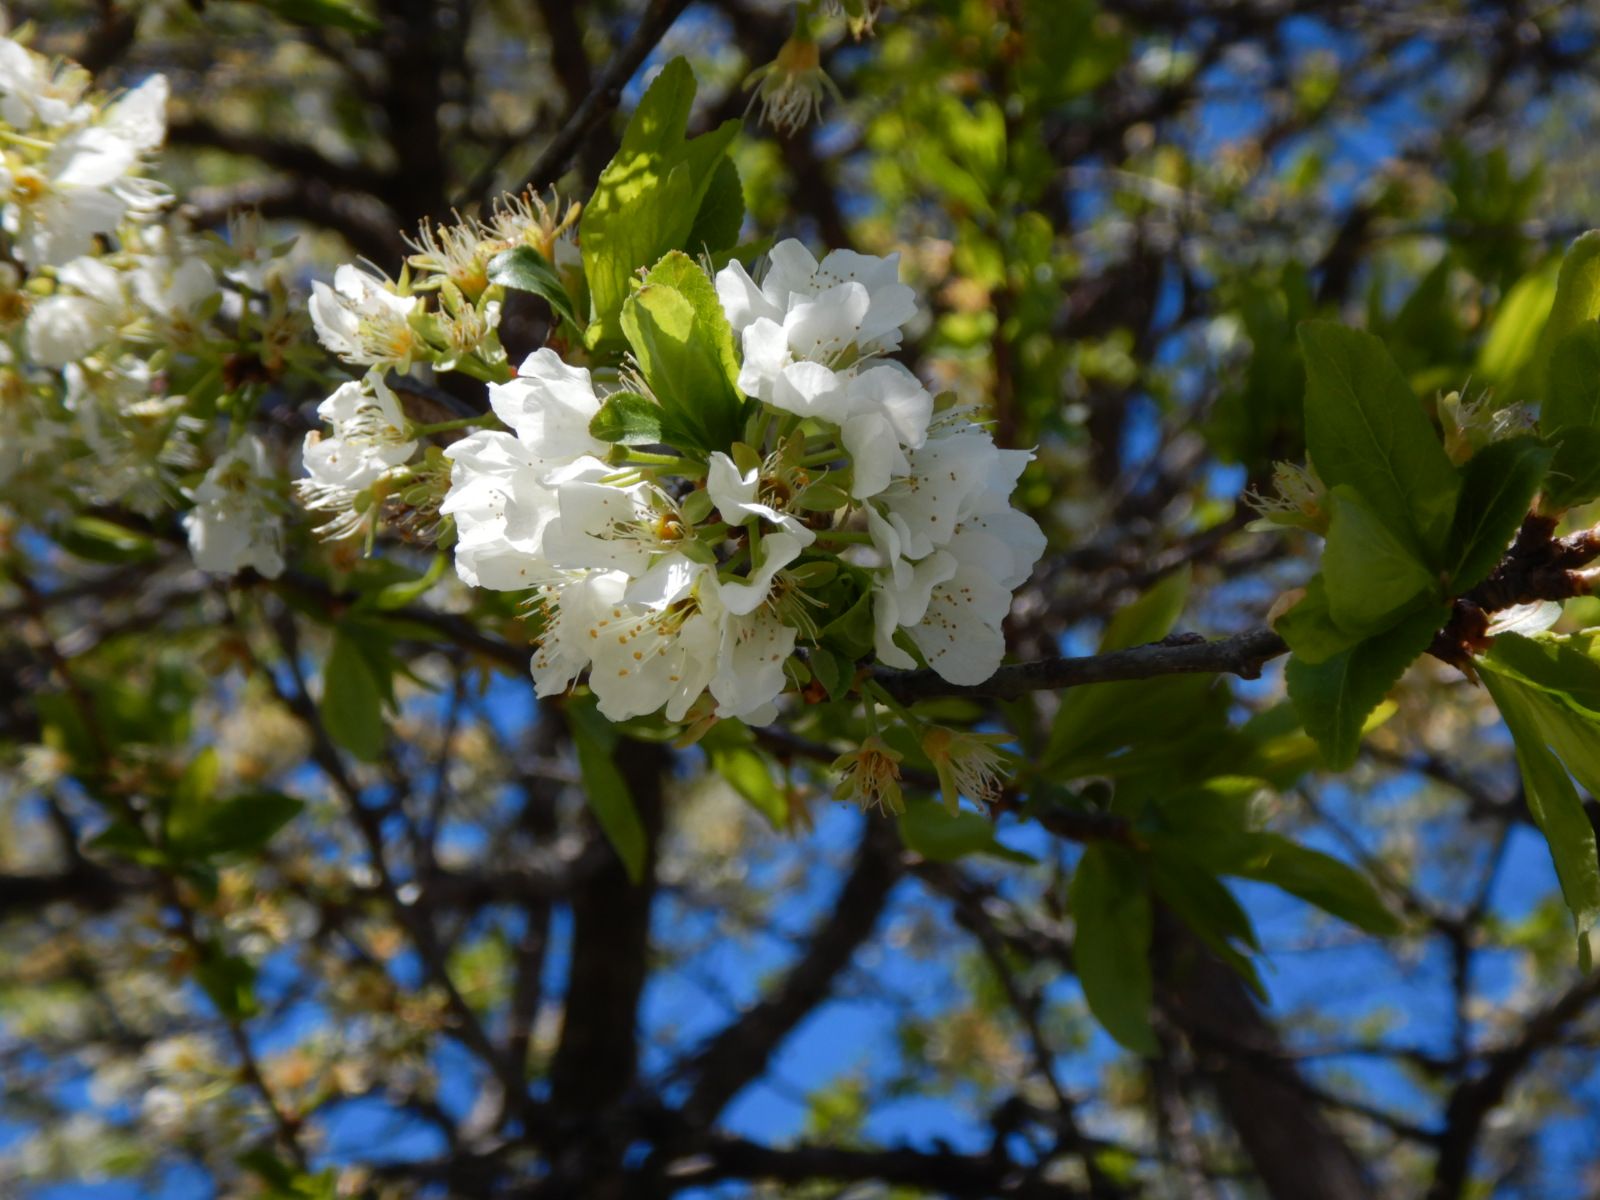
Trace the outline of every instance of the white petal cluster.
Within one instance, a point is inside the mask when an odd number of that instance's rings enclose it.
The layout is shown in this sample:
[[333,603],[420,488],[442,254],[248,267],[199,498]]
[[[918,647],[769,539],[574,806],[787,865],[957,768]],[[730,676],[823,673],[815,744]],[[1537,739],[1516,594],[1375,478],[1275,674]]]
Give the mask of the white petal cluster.
[[[224,574],[248,566],[270,575],[283,570],[280,521],[268,479],[265,447],[252,436],[233,433],[230,446],[213,459],[207,442],[222,442],[224,423],[216,421],[229,352],[248,346],[247,333],[261,332],[261,363],[281,354],[285,338],[265,325],[269,306],[259,298],[236,297],[225,341],[210,322],[222,303],[217,280],[238,261],[224,241],[195,237],[165,210],[169,192],[144,174],[165,136],[168,84],[157,75],[122,95],[93,94],[88,73],[71,62],[47,59],[12,38],[0,38],[0,228],[10,261],[0,265],[0,408],[8,430],[0,456],[0,503],[32,517],[57,520],[61,510],[84,502],[127,509],[150,518],[192,504],[184,519],[195,561],[203,569]],[[258,273],[258,293],[276,288],[282,312],[283,288],[267,264]]]
[[140,175],[145,157],[160,145],[165,135],[166,79],[156,75],[110,105],[98,105],[87,98],[89,75],[71,64],[56,65],[13,40],[0,38],[0,117],[13,133],[0,152],[0,225],[10,237],[16,257],[29,267],[60,266],[93,250],[95,237],[114,233],[126,217],[152,214],[166,198],[165,190]]
[[272,476],[264,444],[255,435],[247,435],[218,458],[191,494],[195,506],[183,519],[195,563],[204,571],[229,576],[249,566],[270,579],[280,575],[284,567],[281,520],[271,508],[269,480]]
[[296,481],[296,490],[307,508],[314,512],[333,514],[319,531],[330,537],[350,536],[365,525],[363,513],[357,506],[375,485],[412,459],[418,443],[408,435],[408,422],[396,396],[375,371],[359,380],[343,383],[317,407],[317,415],[330,426],[330,433],[307,432],[302,451],[306,476]]
[[922,447],[910,452],[909,468],[866,506],[874,554],[862,557],[875,565],[874,602],[877,658],[888,666],[911,668],[916,661],[895,642],[896,631],[903,628],[931,668],[953,684],[980,684],[997,670],[1006,649],[1001,624],[1009,611],[1012,591],[1027,580],[1046,543],[1034,519],[1010,507],[1009,496],[1032,453],[997,448],[986,430],[956,412],[939,421]]
[[1031,454],[997,449],[988,433],[961,410],[935,415],[935,400],[909,370],[888,358],[917,312],[913,291],[898,279],[898,261],[837,250],[819,262],[797,242],[780,243],[759,283],[736,262],[717,274],[714,286],[741,350],[738,385],[751,401],[745,441],[722,449],[657,448],[637,455],[599,440],[590,429],[607,398],[587,369],[566,363],[548,347],[528,357],[513,380],[488,389],[499,428],[477,430],[448,447],[452,484],[439,512],[454,522],[456,571],[468,585],[530,594],[542,623],[531,666],[540,696],[561,692],[585,675],[604,715],[615,720],[661,712],[671,721],[730,716],[761,724],[775,718],[779,696],[828,637],[819,626],[859,600],[874,616],[878,660],[897,667],[918,665],[908,646],[954,683],[976,682],[992,673],[1005,651],[1000,623],[1044,546],[1037,524],[1009,506],[1009,495]]
[[381,279],[353,265],[345,264],[336,270],[333,288],[320,281],[314,282],[308,309],[322,345],[348,363],[372,366],[393,365],[405,370],[416,348],[416,340],[409,318],[420,309],[420,297],[399,294],[388,280]]

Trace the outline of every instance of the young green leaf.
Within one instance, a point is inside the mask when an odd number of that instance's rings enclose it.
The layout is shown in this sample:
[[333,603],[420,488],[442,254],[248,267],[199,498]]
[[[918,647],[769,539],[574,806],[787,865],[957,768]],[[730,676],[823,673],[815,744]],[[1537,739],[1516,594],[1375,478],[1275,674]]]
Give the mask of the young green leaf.
[[1536,270],[1525,275],[1508,290],[1497,308],[1479,351],[1471,377],[1506,386],[1531,375],[1541,334],[1554,298],[1559,264],[1552,260]]
[[1271,884],[1371,934],[1390,937],[1401,929],[1401,922],[1379,896],[1367,875],[1338,860],[1274,834],[1260,833],[1252,837],[1253,853],[1247,862],[1227,873]]
[[1359,634],[1387,628],[1429,591],[1438,592],[1438,582],[1420,560],[1407,535],[1399,534],[1375,513],[1354,488],[1344,483],[1333,488],[1330,497],[1331,520],[1322,563],[1329,613],[1336,627]]
[[386,585],[373,596],[371,602],[374,607],[382,611],[394,611],[404,608],[418,600],[441,578],[449,561],[449,554],[436,553],[426,572],[419,577]]
[[1323,320],[1301,324],[1298,335],[1306,358],[1307,386],[1305,401],[1306,436],[1309,455],[1327,486],[1351,485],[1387,525],[1413,534],[1422,553],[1430,559],[1442,552],[1454,506],[1459,480],[1412,388],[1377,337]]
[[1449,608],[1434,604],[1400,621],[1397,625],[1315,665],[1292,657],[1285,671],[1289,695],[1306,731],[1316,740],[1328,768],[1345,771],[1354,762],[1366,720],[1413,661],[1425,651],[1435,633],[1448,620]]
[[580,222],[580,245],[591,298],[591,319],[585,335],[590,348],[614,347],[622,332],[619,319],[634,273],[674,249],[699,249],[689,240],[709,194],[720,175],[719,167],[740,123],[731,118],[714,131],[691,140],[684,139],[696,87],[693,72],[681,56],[668,63],[647,90],[626,127],[619,150],[602,173]]
[[973,854],[982,853],[1020,863],[1034,862],[1031,856],[1003,845],[995,839],[993,822],[981,814],[967,810],[951,813],[942,804],[919,798],[907,798],[905,811],[896,819],[904,845],[931,862],[948,862]]
[[1186,604],[1191,576],[1190,567],[1186,564],[1159,581],[1138,598],[1115,613],[1108,623],[1099,643],[1099,651],[1103,653],[1156,641],[1171,633]]
[[489,281],[511,289],[531,293],[546,300],[555,314],[576,329],[582,328],[565,287],[549,262],[533,247],[524,245],[503,251],[490,260],[487,271]]
[[693,255],[715,254],[733,248],[737,244],[745,213],[745,205],[739,173],[731,157],[722,157],[717,163],[711,182],[683,248]]
[[738,374],[731,329],[711,281],[690,257],[675,251],[664,256],[622,308],[621,323],[643,375],[673,427],[687,443],[685,448],[725,450],[737,439],[742,428],[744,401],[735,384]]
[[323,692],[319,708],[323,724],[333,741],[359,758],[368,761],[376,760],[382,752],[385,732],[383,688],[359,645],[343,633],[337,633],[323,672]]
[[1568,333],[1554,346],[1549,364],[1548,387],[1540,412],[1540,431],[1548,437],[1563,429],[1577,427],[1600,427],[1600,322],[1586,321]]
[[1548,470],[1540,506],[1542,512],[1557,513],[1600,498],[1600,427],[1574,426],[1558,430],[1551,438],[1554,448],[1554,456]]
[[763,754],[748,746],[735,745],[714,748],[709,751],[709,760],[712,768],[753,808],[764,816],[774,829],[782,830],[788,828],[790,817],[788,798],[774,779],[771,768]]
[[224,952],[219,946],[211,945],[206,948],[205,956],[195,969],[196,980],[221,1013],[231,1019],[244,1019],[255,1015],[259,1010],[255,987],[257,974],[253,965],[240,956]]
[[624,866],[630,879],[637,884],[643,879],[648,839],[629,789],[616,763],[615,753],[620,737],[615,727],[600,714],[593,703],[568,704],[567,713],[584,785],[585,798],[599,825]]
[[1451,594],[1460,595],[1485,579],[1501,559],[1528,512],[1553,457],[1551,450],[1529,436],[1492,443],[1473,456],[1461,469],[1462,487],[1445,555]]
[[1600,866],[1594,829],[1562,760],[1552,750],[1540,718],[1541,708],[1557,702],[1496,668],[1491,660],[1480,660],[1480,676],[1512,734],[1529,812],[1547,842],[1566,904],[1572,913],[1580,939],[1600,921]]
[[1251,921],[1227,887],[1204,867],[1177,847],[1155,849],[1150,857],[1152,886],[1164,904],[1181,918],[1213,952],[1239,974],[1262,1002],[1268,998],[1253,962],[1240,948],[1260,950]]
[[333,28],[364,34],[381,33],[382,23],[351,0],[255,0],[287,22],[314,27]]
[[1075,922],[1074,960],[1090,1011],[1119,1043],[1141,1055],[1155,1055],[1158,1047],[1149,1021],[1154,987],[1149,953],[1153,934],[1153,910],[1143,870],[1133,855],[1120,847],[1095,842],[1087,847],[1072,878],[1069,903]]
[[1540,336],[1535,358],[1536,384],[1540,398],[1548,398],[1555,351],[1565,338],[1586,323],[1600,317],[1600,231],[1590,231],[1580,236],[1572,243],[1562,261],[1550,310]]
[[1318,573],[1308,581],[1303,598],[1275,621],[1273,627],[1286,641],[1297,658],[1309,664],[1321,663],[1361,641],[1364,633],[1350,631],[1335,623],[1331,612],[1324,574]]
[[668,440],[663,431],[664,411],[661,406],[648,398],[633,392],[619,392],[608,396],[589,423],[590,435],[602,441],[627,445],[644,445],[661,443]]

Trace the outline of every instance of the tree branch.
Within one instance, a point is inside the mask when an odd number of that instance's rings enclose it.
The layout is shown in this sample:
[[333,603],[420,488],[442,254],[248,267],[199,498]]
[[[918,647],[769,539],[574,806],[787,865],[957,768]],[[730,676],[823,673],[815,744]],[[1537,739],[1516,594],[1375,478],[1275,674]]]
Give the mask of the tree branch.
[[878,670],[874,679],[897,699],[906,702],[936,697],[956,696],[1012,699],[1032,691],[1063,690],[1080,685],[1150,678],[1181,673],[1226,673],[1249,679],[1258,677],[1265,663],[1288,652],[1287,644],[1274,632],[1265,628],[1213,641],[1180,635],[1158,642],[1091,656],[1042,659],[1002,667],[987,681],[974,685],[952,685],[932,670],[904,672]]
[[852,869],[827,919],[812,933],[806,950],[774,992],[712,1039],[689,1066],[696,1078],[692,1092],[681,1110],[691,1126],[707,1127],[742,1088],[765,1071],[768,1061],[785,1038],[826,998],[838,976],[870,936],[894,886],[902,874],[897,835],[889,822],[868,818]]
[[800,1144],[780,1149],[736,1138],[715,1138],[701,1148],[700,1152],[666,1165],[667,1180],[676,1187],[698,1187],[720,1180],[764,1180],[782,1184],[826,1180],[842,1183],[876,1181],[945,1197],[1004,1197],[1019,1200],[1074,1200],[1084,1194],[1073,1186],[1045,1181],[1000,1156],[929,1152],[908,1148],[860,1149]]
[[520,184],[513,191],[542,190],[555,182],[579,147],[599,123],[619,105],[623,88],[687,7],[691,0],[652,0],[631,37],[605,68],[595,85],[543,150]]

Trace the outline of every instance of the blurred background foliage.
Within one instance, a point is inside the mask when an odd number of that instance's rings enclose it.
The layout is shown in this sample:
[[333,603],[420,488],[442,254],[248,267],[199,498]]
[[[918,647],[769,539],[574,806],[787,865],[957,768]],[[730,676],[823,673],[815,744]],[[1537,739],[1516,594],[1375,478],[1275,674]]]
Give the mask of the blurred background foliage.
[[[1006,702],[1000,713],[1030,752],[1025,782],[1068,815],[1043,829],[1007,820],[949,849],[828,801],[829,716],[676,753],[644,742],[594,748],[634,800],[645,882],[633,885],[582,800],[604,815],[579,710],[535,706],[516,609],[502,596],[466,592],[402,542],[367,560],[301,535],[279,587],[205,580],[166,532],[85,519],[51,541],[2,527],[0,737],[0,1192],[29,1196],[1420,1196],[1583,1196],[1598,1185],[1600,979],[1579,975],[1548,856],[1529,827],[1508,740],[1480,688],[1425,659],[1386,705],[1354,771],[1327,777],[1281,705],[1282,680],[1165,679]],[[254,208],[272,220],[306,282],[355,254],[395,271],[408,229],[527,185],[584,198],[653,65],[686,54],[701,83],[694,129],[748,114],[735,150],[753,248],[780,236],[901,256],[930,313],[903,356],[928,380],[986,407],[1002,444],[1039,447],[1017,499],[1044,525],[1052,548],[1012,612],[1011,649],[1023,657],[1250,628],[1311,570],[1310,538],[1248,532],[1243,493],[1303,452],[1298,321],[1331,315],[1379,332],[1424,399],[1455,390],[1516,404],[1567,242],[1596,221],[1597,13],[1586,4],[1276,0],[894,0],[859,41],[838,17],[822,24],[823,65],[842,91],[817,125],[786,136],[761,126],[743,84],[790,36],[793,6],[756,0],[261,0],[12,4],[34,47],[79,59],[115,88],[161,70],[174,82],[166,167],[199,227]],[[1133,779],[1148,845],[1201,845],[1197,813],[1240,812],[1368,871],[1387,907],[1377,914],[1302,879],[1298,891],[1343,921],[1254,883],[1198,883],[1172,855],[1150,944],[1078,945],[1074,916],[1121,851],[1097,832],[1105,783]],[[1086,954],[1146,962],[1156,1040],[1141,1057],[1120,1049],[1089,1019],[1075,964]],[[279,394],[262,411],[287,453],[320,396]],[[104,800],[146,793],[163,797],[159,845]],[[388,726],[332,729],[329,712],[377,710]],[[1595,624],[1600,605],[1577,600],[1568,622]]]

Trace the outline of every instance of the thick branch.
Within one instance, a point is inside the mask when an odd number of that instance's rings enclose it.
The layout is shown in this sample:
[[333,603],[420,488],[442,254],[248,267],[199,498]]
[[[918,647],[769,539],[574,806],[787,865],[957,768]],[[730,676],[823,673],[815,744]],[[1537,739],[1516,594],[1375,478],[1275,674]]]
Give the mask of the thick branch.
[[765,1180],[777,1183],[799,1183],[825,1180],[840,1183],[875,1181],[947,1197],[1004,1197],[1022,1200],[1068,1200],[1084,1194],[1070,1185],[1048,1182],[998,1156],[927,1152],[906,1148],[884,1149],[857,1149],[803,1144],[779,1149],[744,1140],[728,1138],[715,1140],[691,1158],[667,1166],[668,1179],[678,1187],[699,1187],[722,1179]]
[[[606,844],[603,865],[572,894],[572,953],[561,1036],[550,1070],[550,1097],[553,1110],[563,1116],[589,1117],[619,1099],[633,1083],[638,1056],[638,1005],[650,963],[648,924],[655,894],[654,859],[663,817],[662,777],[669,764],[666,752],[659,746],[634,743],[617,759],[647,837],[642,881],[633,883],[617,853]],[[591,835],[598,841],[604,839],[596,824]]]
[[806,950],[775,991],[709,1042],[691,1066],[697,1080],[682,1112],[692,1126],[708,1126],[745,1085],[761,1075],[780,1044],[827,996],[837,978],[871,934],[901,872],[897,835],[889,823],[869,819],[852,869],[830,913],[812,935]]
[[1235,972],[1215,958],[1171,918],[1159,929],[1159,1005],[1173,1025],[1182,1031],[1194,1048],[1197,1064],[1244,1149],[1265,1192],[1275,1200],[1370,1200],[1375,1193],[1362,1165],[1305,1086],[1295,1067],[1284,1059],[1282,1039]]

